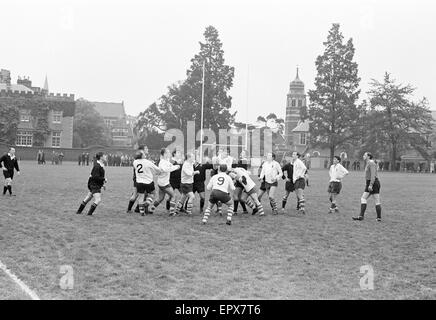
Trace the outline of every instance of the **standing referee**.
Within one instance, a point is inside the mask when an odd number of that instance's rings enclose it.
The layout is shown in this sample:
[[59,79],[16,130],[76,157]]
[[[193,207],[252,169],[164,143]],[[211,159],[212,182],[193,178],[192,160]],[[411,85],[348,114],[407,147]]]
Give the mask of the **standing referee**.
[[8,190],[11,197],[12,195],[12,182],[14,174],[14,169],[16,170],[18,175],[20,174],[19,165],[18,167],[18,162],[15,155],[15,148],[10,147],[8,154],[3,155],[0,159],[0,168],[2,169],[4,177],[5,177],[5,182],[3,191],[3,195],[5,195]]

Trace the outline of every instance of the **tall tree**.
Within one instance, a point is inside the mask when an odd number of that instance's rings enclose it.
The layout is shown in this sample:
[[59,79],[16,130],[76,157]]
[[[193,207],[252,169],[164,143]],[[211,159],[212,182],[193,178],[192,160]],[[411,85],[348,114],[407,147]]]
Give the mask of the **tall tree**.
[[110,144],[110,136],[103,118],[95,109],[94,105],[90,102],[84,99],[78,99],[76,102],[76,110],[74,118],[73,131],[73,147],[85,147],[93,145],[103,145],[105,146]]
[[19,122],[19,111],[18,107],[11,105],[5,104],[0,102],[0,138],[4,143],[11,144],[15,144],[16,134]]
[[224,53],[217,29],[209,25],[204,32],[205,41],[200,43],[200,52],[191,59],[191,65],[187,72],[187,78],[183,81],[172,85],[168,87],[168,92],[160,98],[158,102],[149,106],[144,112],[140,114],[140,120],[137,127],[138,130],[147,125],[162,130],[177,128],[182,130],[186,129],[188,121],[195,121],[196,130],[200,129],[203,69],[203,62],[205,62],[204,105],[204,128],[209,128],[215,131],[218,137],[218,129],[224,128],[228,129],[234,121],[235,113],[230,112],[232,98],[229,94],[229,91],[233,85],[234,68],[225,64],[224,57]]
[[396,83],[391,77],[389,73],[385,73],[383,83],[373,79],[368,92],[370,99],[370,109],[372,113],[372,117],[368,129],[370,137],[376,134],[378,143],[387,147],[390,153],[391,161],[391,171],[396,169],[395,163],[398,157],[399,152],[410,148],[414,148],[425,158],[430,159],[429,149],[427,151],[428,139],[432,131],[433,119],[429,109],[427,99],[423,98],[417,102],[413,102],[411,99],[415,90],[410,84],[405,85]]
[[311,121],[310,130],[310,136],[311,144],[323,147],[328,147],[330,150],[330,159],[332,162],[336,148],[354,139],[359,135],[360,127],[359,119],[360,111],[356,103],[360,93],[359,86],[360,79],[358,76],[358,64],[353,61],[355,50],[353,43],[352,38],[345,42],[338,23],[333,25],[328,34],[327,41],[323,43],[325,47],[324,53],[316,58],[317,75],[315,79],[315,90],[309,90],[310,104],[308,108],[308,114]]

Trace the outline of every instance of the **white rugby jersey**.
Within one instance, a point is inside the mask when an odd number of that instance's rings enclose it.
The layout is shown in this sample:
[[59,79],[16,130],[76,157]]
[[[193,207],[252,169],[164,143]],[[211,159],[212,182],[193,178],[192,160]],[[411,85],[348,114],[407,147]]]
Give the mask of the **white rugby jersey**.
[[154,163],[149,160],[145,159],[137,159],[133,161],[133,166],[135,170],[136,180],[137,183],[150,184],[153,182],[154,174],[160,172],[160,169]]
[[265,176],[265,181],[268,183],[273,183],[277,181],[282,177],[283,173],[280,164],[276,161],[274,160],[271,162],[266,161],[262,166],[262,170],[260,175],[260,179],[263,179]]
[[236,175],[236,179],[244,186],[244,190],[247,192],[251,191],[256,185],[254,181],[252,180],[248,171],[247,171],[243,168],[238,167],[238,168],[233,169],[233,171]]
[[181,183],[186,184],[193,184],[194,180],[193,176],[194,172],[194,170],[193,163],[189,162],[190,161],[185,161],[183,164],[181,172]]
[[335,165],[331,165],[329,172],[330,178],[330,182],[340,182],[349,172],[339,163]]
[[297,158],[293,163],[293,183],[300,178],[304,178],[307,170],[307,168],[303,162],[299,159]]
[[159,163],[159,167],[161,171],[158,176],[158,178],[157,182],[159,186],[164,187],[170,184],[169,179],[170,181],[170,173],[177,170],[179,166],[175,165],[174,165],[169,161],[165,159],[161,159]]
[[219,173],[213,176],[210,180],[207,187],[208,190],[219,190],[223,192],[228,193],[231,191],[235,190],[234,183],[233,185],[233,180],[227,174],[223,172],[219,172]]

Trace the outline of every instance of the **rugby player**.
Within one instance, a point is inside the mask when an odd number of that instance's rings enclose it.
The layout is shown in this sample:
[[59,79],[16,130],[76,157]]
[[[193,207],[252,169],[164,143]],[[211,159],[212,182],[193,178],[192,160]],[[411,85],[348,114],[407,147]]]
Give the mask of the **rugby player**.
[[232,216],[233,212],[233,204],[230,192],[233,192],[235,188],[233,181],[226,173],[228,170],[227,165],[221,164],[219,167],[220,172],[211,178],[208,184],[207,189],[212,191],[209,197],[209,201],[202,220],[203,224],[206,224],[210,215],[212,209],[215,204],[221,203],[227,205],[227,219],[226,224],[231,225]]
[[329,213],[339,212],[336,202],[338,196],[342,188],[342,180],[349,172],[340,164],[341,158],[338,156],[334,156],[333,163],[330,168],[329,173],[330,179],[328,188],[329,198],[331,205],[329,211]]
[[91,216],[101,201],[101,189],[104,188],[104,184],[108,182],[105,176],[104,162],[106,162],[106,155],[102,152],[98,152],[96,155],[93,168],[90,176],[88,180],[88,189],[89,191],[85,198],[80,205],[76,213],[81,214],[89,201],[94,198],[94,201],[89,210],[87,215]]
[[373,194],[375,201],[375,205],[377,216],[376,221],[381,223],[381,208],[380,193],[381,185],[378,176],[377,164],[375,162],[371,153],[365,152],[363,156],[363,160],[366,161],[365,171],[366,185],[364,192],[361,198],[361,208],[360,215],[356,217],[353,217],[353,220],[358,221],[364,220],[364,215],[366,210],[367,204],[367,199]]
[[300,213],[305,214],[305,206],[304,191],[306,183],[306,179],[305,176],[307,172],[307,169],[304,163],[300,159],[301,155],[297,152],[295,150],[292,154],[293,162],[293,179],[294,187],[297,197],[297,209]]
[[262,164],[262,168],[259,179],[261,182],[265,177],[265,191],[268,195],[270,202],[271,207],[273,211],[273,214],[278,214],[277,202],[274,197],[275,195],[275,191],[278,185],[278,180],[282,177],[283,173],[280,165],[275,159],[275,154],[271,152],[267,154],[267,159],[263,165]]
[[14,169],[16,170],[18,175],[20,175],[20,171],[17,159],[15,155],[15,148],[11,147],[8,153],[4,155],[0,158],[0,168],[2,169],[5,180],[4,184],[3,195],[6,195],[7,190],[8,191],[10,196],[15,196],[12,192],[12,183],[14,175]]

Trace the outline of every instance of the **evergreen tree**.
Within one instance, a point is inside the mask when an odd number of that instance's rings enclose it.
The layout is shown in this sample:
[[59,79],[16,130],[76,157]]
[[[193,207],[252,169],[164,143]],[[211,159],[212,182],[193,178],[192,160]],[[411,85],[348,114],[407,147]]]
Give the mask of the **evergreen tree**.
[[357,63],[353,61],[355,50],[353,43],[352,38],[344,43],[344,38],[339,29],[340,24],[334,24],[328,33],[327,41],[323,43],[325,47],[324,53],[316,58],[317,75],[315,79],[315,90],[309,90],[310,104],[308,108],[308,114],[311,121],[310,128],[311,145],[330,148],[330,161],[332,161],[337,147],[341,146],[354,139],[359,135],[360,131],[359,119],[360,111],[356,104],[358,98],[360,93],[359,86],[358,67]]

